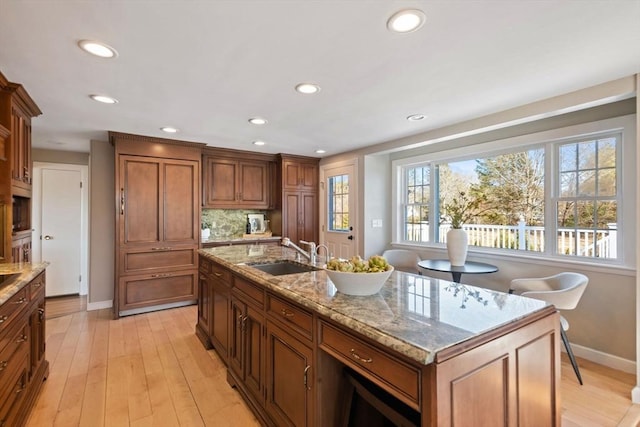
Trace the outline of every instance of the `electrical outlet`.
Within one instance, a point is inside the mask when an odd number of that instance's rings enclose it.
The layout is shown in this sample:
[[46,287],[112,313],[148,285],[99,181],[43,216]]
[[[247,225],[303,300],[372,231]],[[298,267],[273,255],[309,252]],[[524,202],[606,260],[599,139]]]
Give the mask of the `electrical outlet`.
[[373,220],[372,221],[372,228],[382,228],[382,219],[375,219]]

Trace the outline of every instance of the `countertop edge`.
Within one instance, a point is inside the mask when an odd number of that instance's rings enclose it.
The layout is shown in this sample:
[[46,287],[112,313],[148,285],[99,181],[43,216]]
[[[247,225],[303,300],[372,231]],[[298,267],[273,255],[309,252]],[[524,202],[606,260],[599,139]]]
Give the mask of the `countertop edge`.
[[0,264],[0,274],[16,274],[20,273],[20,276],[10,283],[4,286],[0,290],[0,304],[3,304],[22,289],[49,266],[50,262],[41,262],[39,263],[22,263]]

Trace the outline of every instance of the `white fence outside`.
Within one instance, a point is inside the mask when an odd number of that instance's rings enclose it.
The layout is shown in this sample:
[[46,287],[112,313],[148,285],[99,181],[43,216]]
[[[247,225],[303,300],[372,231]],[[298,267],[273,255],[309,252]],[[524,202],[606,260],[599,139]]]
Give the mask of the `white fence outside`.
[[[544,226],[527,226],[523,220],[515,226],[488,225],[478,224],[466,224],[462,226],[468,235],[470,245],[495,248],[525,250],[537,252],[543,252],[545,247]],[[612,222],[607,230],[579,229],[559,228],[557,239],[557,253],[561,254],[603,258],[617,258],[617,229],[616,224]],[[406,224],[406,240],[411,241],[429,241],[429,225],[426,221],[418,224]],[[446,243],[446,235],[451,226],[450,224],[440,224],[439,229],[439,243]]]

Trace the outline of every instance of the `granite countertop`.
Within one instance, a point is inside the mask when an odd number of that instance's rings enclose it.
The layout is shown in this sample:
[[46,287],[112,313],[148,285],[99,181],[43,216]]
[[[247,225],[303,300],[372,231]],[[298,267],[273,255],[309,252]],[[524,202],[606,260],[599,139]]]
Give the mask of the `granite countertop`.
[[281,259],[295,260],[297,254],[294,250],[280,246],[256,245],[236,245],[203,249],[199,253],[260,284],[273,291],[317,312],[350,329],[358,332],[422,364],[432,363],[438,352],[467,340],[545,309],[548,305],[542,301],[414,274],[394,271],[379,293],[371,296],[350,296],[338,292],[324,270],[279,276],[273,276],[251,267],[245,263],[271,262]]
[[202,239],[201,242],[203,245],[208,244],[223,244],[240,243],[250,241],[278,241],[283,238],[280,236],[269,236],[265,237],[264,235],[256,234],[249,237],[238,236],[216,237],[211,237],[207,239]]
[[43,262],[41,263],[18,263],[0,264],[0,275],[5,277],[6,282],[0,282],[0,305],[5,302],[19,291],[39,274],[46,269],[49,264],[48,262]]

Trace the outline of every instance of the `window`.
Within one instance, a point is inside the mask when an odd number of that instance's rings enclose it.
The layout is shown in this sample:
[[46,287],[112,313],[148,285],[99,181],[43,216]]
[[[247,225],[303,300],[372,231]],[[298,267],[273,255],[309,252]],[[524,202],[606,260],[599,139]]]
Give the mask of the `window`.
[[430,168],[426,165],[413,168],[408,168],[405,175],[406,181],[405,216],[404,239],[408,241],[419,242],[426,242],[429,238],[429,214],[430,184]]
[[348,181],[349,175],[339,175],[335,176],[331,176],[328,180],[328,195],[329,231],[349,231],[349,205],[348,201],[349,195],[349,183]]
[[470,246],[545,255],[579,257],[585,259],[618,260],[621,234],[617,232],[621,219],[620,203],[621,155],[622,131],[592,133],[590,137],[574,138],[565,136],[536,143],[532,138],[507,151],[498,147],[508,145],[503,142],[485,144],[482,156],[471,157],[463,150],[435,154],[431,160],[426,156],[395,161],[398,170],[400,203],[398,210],[398,226],[395,241],[420,244],[442,244],[446,242],[446,233],[451,227],[451,205],[462,200],[474,201],[475,205],[465,211],[463,229],[467,231]]
[[558,145],[559,171],[558,187],[556,191],[557,197],[555,201],[557,222],[557,254],[604,258],[616,258],[617,250],[617,194],[616,147],[621,135],[608,135],[603,137]]

